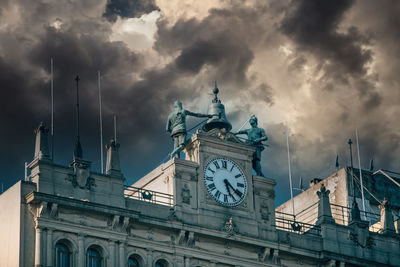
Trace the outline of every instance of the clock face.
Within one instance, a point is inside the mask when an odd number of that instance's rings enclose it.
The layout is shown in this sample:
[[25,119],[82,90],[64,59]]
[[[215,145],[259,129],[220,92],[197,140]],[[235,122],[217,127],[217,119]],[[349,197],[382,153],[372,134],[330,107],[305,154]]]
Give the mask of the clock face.
[[246,195],[247,191],[247,182],[244,174],[240,167],[236,163],[231,160],[224,158],[215,158],[207,163],[204,169],[204,181],[207,189],[209,193],[217,202],[226,206],[236,206],[240,204],[244,199]]

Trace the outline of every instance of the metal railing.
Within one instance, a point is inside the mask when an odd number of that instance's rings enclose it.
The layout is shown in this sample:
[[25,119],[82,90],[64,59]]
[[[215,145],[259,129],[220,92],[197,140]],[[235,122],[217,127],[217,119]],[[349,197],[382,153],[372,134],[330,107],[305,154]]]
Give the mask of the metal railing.
[[283,212],[275,212],[275,227],[278,229],[286,231],[293,232],[301,234],[317,236],[321,236],[321,227],[317,225],[303,222],[297,220],[292,214],[288,214]]
[[155,191],[131,186],[124,186],[124,197],[127,198],[137,199],[138,200],[157,204],[169,206],[173,206],[174,204],[173,195]]
[[[275,211],[276,221],[276,227],[283,230],[302,233],[305,233],[311,229],[313,229],[313,234],[319,234],[318,230],[314,230],[315,228],[315,224],[318,218],[318,201],[297,213],[296,215]],[[350,217],[351,209],[348,207],[330,203],[332,216],[336,223],[342,225],[348,225],[350,221]],[[369,222],[369,230],[373,232],[379,232],[381,229],[381,225],[376,223],[380,221],[380,214],[376,214],[371,212],[360,211],[361,219]],[[301,226],[301,230],[297,231],[297,225]]]

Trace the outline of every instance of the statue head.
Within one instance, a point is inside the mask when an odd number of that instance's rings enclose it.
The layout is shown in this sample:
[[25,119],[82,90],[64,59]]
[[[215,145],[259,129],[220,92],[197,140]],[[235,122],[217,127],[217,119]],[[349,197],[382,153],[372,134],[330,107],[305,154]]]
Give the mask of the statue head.
[[258,124],[258,120],[256,116],[254,115],[252,115],[249,120],[250,125],[253,126],[257,126]]
[[174,109],[177,110],[182,110],[182,102],[178,100],[177,99],[174,103]]

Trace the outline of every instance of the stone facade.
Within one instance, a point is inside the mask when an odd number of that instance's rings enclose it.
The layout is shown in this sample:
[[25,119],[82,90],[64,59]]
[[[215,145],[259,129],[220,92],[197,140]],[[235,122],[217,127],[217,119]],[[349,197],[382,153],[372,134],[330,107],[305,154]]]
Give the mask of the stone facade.
[[[219,130],[212,130],[206,133],[198,132],[190,138],[185,150],[186,159],[173,159],[161,165],[130,187],[124,187],[124,178],[119,168],[117,144],[108,145],[109,156],[113,155],[108,174],[101,174],[91,171],[89,162],[76,158],[69,166],[56,165],[45,155],[46,145],[37,144],[37,155],[29,166],[31,170],[31,181],[20,181],[0,196],[1,216],[0,226],[2,230],[0,236],[3,247],[0,251],[0,266],[33,266],[37,267],[56,266],[61,245],[66,248],[70,266],[84,267],[94,256],[89,251],[97,251],[103,267],[127,267],[129,261],[137,263],[141,266],[155,266],[156,262],[162,266],[186,267],[271,266],[400,266],[400,238],[394,233],[380,234],[371,232],[361,223],[346,226],[337,224],[329,218],[329,191],[319,188],[321,205],[318,216],[321,220],[306,231],[296,231],[277,227],[274,209],[275,179],[252,175],[251,160],[253,149],[232,135]],[[204,180],[204,166],[212,159],[223,157],[233,161],[243,170],[247,180],[247,193],[243,201],[237,206],[231,207],[218,204],[206,190]],[[43,143],[45,138],[38,138]]]

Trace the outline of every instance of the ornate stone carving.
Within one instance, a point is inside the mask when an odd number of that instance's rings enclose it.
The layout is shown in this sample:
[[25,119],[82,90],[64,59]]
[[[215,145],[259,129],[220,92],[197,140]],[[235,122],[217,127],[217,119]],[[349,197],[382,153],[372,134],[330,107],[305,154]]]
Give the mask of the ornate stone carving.
[[118,215],[114,215],[110,224],[111,228],[111,229],[115,230],[113,229],[117,229],[116,228],[119,223],[120,216]]
[[52,203],[50,211],[50,216],[54,218],[56,218],[58,214],[58,204],[56,203]]
[[224,224],[222,228],[223,231],[227,232],[227,237],[230,237],[234,235],[238,232],[237,228],[231,216]]
[[181,245],[182,245],[185,239],[186,231],[184,230],[180,230],[178,237],[178,244]]
[[193,247],[195,242],[194,236],[194,232],[189,232],[188,237],[188,239],[186,245],[189,247]]
[[264,219],[262,220],[268,221],[269,219],[270,211],[269,213],[268,202],[267,200],[262,200],[260,204],[260,209],[261,219]]
[[167,218],[168,220],[173,221],[179,221],[179,219],[176,214],[176,212],[174,208],[170,208],[169,214]]
[[130,219],[129,217],[124,217],[122,224],[121,230],[124,232],[126,232],[128,228]]
[[66,180],[71,181],[74,187],[78,187],[82,189],[86,189],[90,190],[94,187],[96,186],[94,178],[90,177],[90,162],[78,159],[74,159],[74,161],[70,164],[73,168],[73,174],[70,174],[68,179],[67,177]]
[[190,189],[189,189],[187,184],[184,184],[184,187],[183,187],[181,192],[182,202],[186,204],[189,204],[190,206],[190,200],[192,197],[190,194]]

